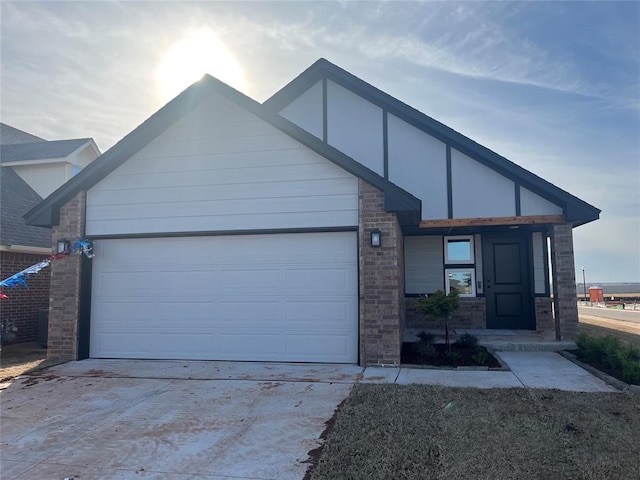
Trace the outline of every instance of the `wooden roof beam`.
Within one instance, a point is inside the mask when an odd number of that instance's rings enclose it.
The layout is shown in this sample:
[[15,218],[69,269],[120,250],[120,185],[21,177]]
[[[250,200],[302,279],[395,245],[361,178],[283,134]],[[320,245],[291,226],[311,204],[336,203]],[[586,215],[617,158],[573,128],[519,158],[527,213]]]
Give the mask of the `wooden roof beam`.
[[424,220],[420,222],[420,228],[436,228],[459,227],[488,226],[513,225],[542,224],[557,224],[566,222],[564,215],[532,215],[528,216],[496,217],[474,218],[442,219],[440,220]]

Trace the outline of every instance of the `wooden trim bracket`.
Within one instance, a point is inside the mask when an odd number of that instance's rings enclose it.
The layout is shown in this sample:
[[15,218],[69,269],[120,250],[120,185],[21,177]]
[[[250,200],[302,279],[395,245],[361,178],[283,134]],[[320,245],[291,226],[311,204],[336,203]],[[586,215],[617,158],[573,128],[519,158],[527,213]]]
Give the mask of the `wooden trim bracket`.
[[437,220],[424,220],[420,222],[420,228],[466,227],[475,226],[521,225],[530,224],[555,224],[566,223],[565,215],[531,215],[529,216],[497,217],[473,218],[443,219]]

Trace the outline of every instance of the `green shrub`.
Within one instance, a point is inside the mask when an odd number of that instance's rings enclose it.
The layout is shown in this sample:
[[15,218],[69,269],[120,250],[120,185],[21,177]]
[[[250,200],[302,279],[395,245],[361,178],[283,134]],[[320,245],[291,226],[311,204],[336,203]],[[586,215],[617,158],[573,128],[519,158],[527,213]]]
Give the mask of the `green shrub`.
[[630,344],[628,345],[622,345],[618,353],[618,358],[621,366],[623,381],[630,384],[640,385],[640,348]]
[[455,364],[461,361],[462,359],[462,357],[460,353],[453,351],[455,352],[449,352],[447,355],[452,364]]
[[423,360],[437,356],[437,352],[435,346],[435,337],[433,334],[422,331],[417,335],[420,340],[414,344],[413,348],[417,355]]
[[419,358],[421,358],[423,361],[430,358],[437,356],[437,352],[436,348],[434,344],[422,341],[420,341],[415,343],[413,348]]
[[464,333],[458,338],[455,343],[463,347],[471,349],[475,349],[478,344],[478,339],[476,336],[466,333]]
[[416,307],[426,315],[431,315],[442,320],[445,328],[445,343],[449,352],[451,351],[449,337],[449,333],[448,320],[457,309],[459,305],[459,294],[457,290],[452,290],[448,295],[442,290],[439,290],[425,298],[422,298],[416,302]]
[[580,334],[576,341],[578,348],[578,356],[589,364],[600,365],[612,371],[620,372],[621,378],[624,382],[632,384],[640,384],[640,348],[630,344],[623,344],[618,337],[608,336],[597,337],[586,334]]
[[435,342],[435,338],[434,334],[430,333],[425,332],[427,331],[423,331],[419,333],[418,332],[417,336],[420,340],[421,341],[432,344],[436,343]]
[[487,361],[489,356],[487,351],[484,348],[476,347],[476,350],[475,354],[471,357],[473,361],[481,365],[484,365]]

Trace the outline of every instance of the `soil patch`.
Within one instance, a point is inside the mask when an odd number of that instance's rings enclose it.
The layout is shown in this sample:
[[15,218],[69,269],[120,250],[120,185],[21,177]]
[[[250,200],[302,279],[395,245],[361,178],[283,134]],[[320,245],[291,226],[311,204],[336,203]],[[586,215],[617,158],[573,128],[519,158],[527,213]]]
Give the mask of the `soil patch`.
[[47,349],[39,347],[34,342],[17,344],[3,345],[0,351],[0,382],[6,382],[18,376],[33,372],[60,362],[47,359]]
[[434,344],[434,354],[428,357],[421,356],[414,342],[406,342],[402,344],[401,357],[401,364],[427,365],[439,367],[484,366],[491,368],[501,368],[502,366],[498,360],[484,347],[480,346],[471,347],[455,343],[451,343],[451,355],[445,344]]

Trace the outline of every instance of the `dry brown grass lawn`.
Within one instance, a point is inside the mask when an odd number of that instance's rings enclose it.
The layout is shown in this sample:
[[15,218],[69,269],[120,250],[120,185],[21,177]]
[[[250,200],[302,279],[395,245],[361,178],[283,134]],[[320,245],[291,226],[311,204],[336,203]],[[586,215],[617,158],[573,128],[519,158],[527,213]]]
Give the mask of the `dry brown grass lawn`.
[[413,385],[392,385],[357,385],[339,411],[333,428],[329,434],[318,464],[310,477],[315,480],[326,479],[502,479],[623,479],[640,478],[640,398],[632,394],[618,393],[576,393],[551,390],[511,389],[463,389]]

